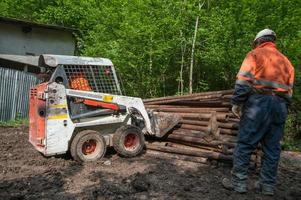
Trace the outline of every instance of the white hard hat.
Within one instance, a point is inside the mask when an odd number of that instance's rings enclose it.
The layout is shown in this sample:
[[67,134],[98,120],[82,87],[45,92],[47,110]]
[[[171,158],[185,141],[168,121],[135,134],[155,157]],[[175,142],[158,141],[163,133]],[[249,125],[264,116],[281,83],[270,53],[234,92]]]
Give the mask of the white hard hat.
[[276,34],[273,30],[269,29],[264,29],[259,32],[257,34],[254,40],[254,41],[261,37],[266,36],[274,36],[276,40]]

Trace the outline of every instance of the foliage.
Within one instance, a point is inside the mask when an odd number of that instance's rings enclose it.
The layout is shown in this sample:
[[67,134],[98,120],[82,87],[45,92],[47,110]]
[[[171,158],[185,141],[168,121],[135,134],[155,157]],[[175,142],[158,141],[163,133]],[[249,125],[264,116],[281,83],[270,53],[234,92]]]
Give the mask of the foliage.
[[278,46],[290,59],[296,68],[296,83],[295,96],[299,99],[301,93],[300,88],[301,76],[300,72],[301,48],[301,32],[300,28],[301,14],[300,1],[296,0],[271,1],[265,0],[261,1],[257,0],[250,1],[242,0],[239,3],[235,0],[223,0],[219,1],[207,0],[205,5],[198,14],[198,1],[177,0],[173,1],[145,0],[122,1],[118,0],[109,1],[85,0],[80,1],[64,0],[3,0],[0,5],[2,15],[46,23],[62,25],[76,28],[80,31],[77,33],[79,54],[93,56],[109,57],[115,64],[122,79],[124,88],[127,95],[131,95],[145,97],[171,95],[177,93],[181,58],[181,45],[185,44],[186,48],[184,59],[184,87],[188,88],[188,69],[190,61],[191,47],[194,25],[196,16],[200,14],[200,21],[197,38],[194,73],[194,92],[200,91],[232,88],[235,75],[245,55],[250,49],[250,43],[257,31],[267,27],[274,29],[279,37]]
[[282,148],[283,150],[292,151],[301,151],[301,140],[299,140],[289,139],[285,138],[282,143]]
[[282,147],[287,150],[296,150],[301,151],[301,123],[300,125],[301,119],[301,112],[290,112],[292,113],[288,115],[285,126],[285,133],[283,139]]

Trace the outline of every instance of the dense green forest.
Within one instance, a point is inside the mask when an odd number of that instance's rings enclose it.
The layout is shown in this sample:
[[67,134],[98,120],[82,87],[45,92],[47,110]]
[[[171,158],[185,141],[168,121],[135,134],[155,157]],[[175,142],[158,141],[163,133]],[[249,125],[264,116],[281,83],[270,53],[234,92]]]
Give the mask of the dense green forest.
[[[293,110],[300,109],[301,85],[301,0],[180,0],[80,0],[1,0],[0,5],[1,15],[44,23],[61,25],[77,29],[76,34],[78,46],[77,54],[81,55],[105,57],[110,58],[115,64],[122,82],[124,94],[142,97],[151,97],[187,93],[189,89],[189,71],[193,57],[193,92],[212,90],[217,90],[233,88],[236,74],[246,53],[251,50],[251,43],[257,32],[265,28],[271,28],[277,33],[278,39],[277,44],[279,48],[291,61],[295,68],[296,75],[294,91],[294,103]],[[297,114],[291,119],[292,125],[296,131],[295,121],[301,121],[301,114]],[[192,45],[195,37],[195,45]],[[192,54],[193,46],[195,50]]]
[[[274,30],[278,36],[278,47],[292,62],[296,69],[295,95],[300,93],[301,33],[301,0],[295,0],[207,0],[203,1],[191,0],[175,0],[171,1],[153,0],[105,0],[101,1],[95,0],[83,0],[79,1],[65,0],[2,0],[0,4],[1,15],[52,24],[57,24],[78,29],[77,35],[78,47],[78,54],[82,55],[108,57],[113,60],[122,79],[124,89],[126,94],[144,97],[172,95],[180,92],[181,80],[180,76],[181,66],[183,67],[183,84],[184,92],[188,91],[192,43],[197,15],[199,17],[194,56],[193,83],[193,91],[218,90],[233,87],[236,73],[246,53],[251,50],[251,43],[256,33],[262,29],[268,27]],[[199,10],[199,3],[204,4]]]

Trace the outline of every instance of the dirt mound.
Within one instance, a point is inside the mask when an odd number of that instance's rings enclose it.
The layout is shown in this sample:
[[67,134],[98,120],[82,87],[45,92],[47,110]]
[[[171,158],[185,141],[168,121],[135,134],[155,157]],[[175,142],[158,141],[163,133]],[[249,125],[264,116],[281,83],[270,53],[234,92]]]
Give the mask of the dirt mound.
[[[68,156],[46,158],[36,151],[28,141],[28,127],[12,128],[8,128],[0,127],[0,199],[117,199],[231,199],[301,199],[301,170],[293,168],[285,168],[281,167],[279,171],[279,183],[277,187],[276,196],[268,198],[255,193],[253,190],[245,195],[240,195],[224,189],[220,183],[222,177],[229,177],[230,173],[230,167],[216,166],[210,166],[170,159],[160,159],[150,156],[146,153],[138,157],[129,159],[121,158],[113,153],[110,154],[102,161],[92,163],[82,164],[75,162]],[[257,172],[253,170],[250,180],[250,186],[256,180]],[[110,162],[103,162],[110,159]]]

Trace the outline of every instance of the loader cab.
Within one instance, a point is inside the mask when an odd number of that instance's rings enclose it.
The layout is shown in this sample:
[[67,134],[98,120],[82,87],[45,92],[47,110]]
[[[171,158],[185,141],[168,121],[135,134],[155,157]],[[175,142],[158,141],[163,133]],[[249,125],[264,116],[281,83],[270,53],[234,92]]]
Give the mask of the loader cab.
[[[39,59],[39,66],[46,69],[51,76],[49,79],[49,82],[54,82],[59,83],[64,85],[66,89],[70,89],[83,91],[87,91],[120,95],[122,94],[119,82],[117,78],[116,72],[112,62],[108,59],[104,58],[79,57],[73,56],[51,55],[41,55]],[[86,120],[89,112],[90,112],[92,116],[96,114],[92,111],[99,110],[99,108],[94,107],[93,102],[77,98],[68,97],[68,107],[70,111],[71,117],[74,120]],[[108,111],[103,114],[112,113],[112,110]],[[125,111],[124,109],[120,109],[120,111]]]
[[87,80],[91,91],[105,93],[121,95],[122,94],[119,82],[117,78],[116,72],[112,62],[108,59],[104,58],[98,58],[82,57],[72,56],[50,55],[41,55],[39,59],[39,66],[46,69],[46,71],[50,71],[52,75],[49,81],[52,82],[59,82],[64,84],[67,89],[71,88],[71,86],[75,86],[74,90],[75,89],[80,89],[81,85],[84,89],[84,83],[79,81],[76,85],[72,84],[73,80],[77,78],[83,78]]

